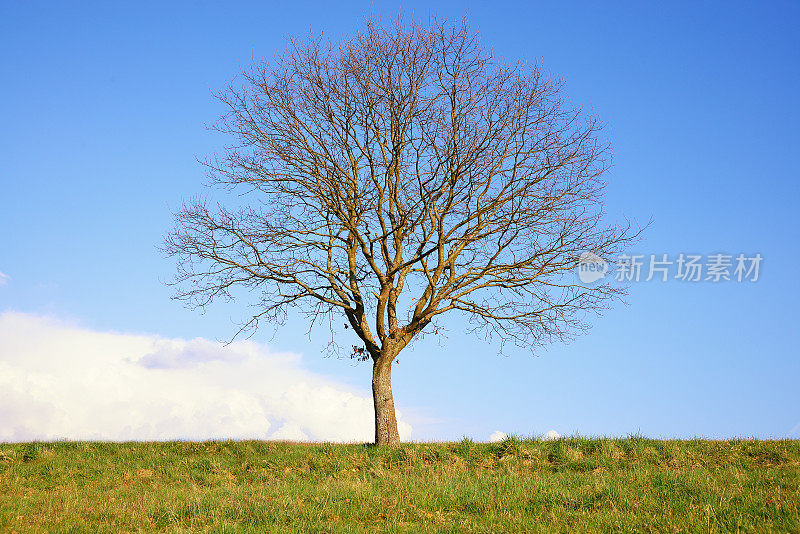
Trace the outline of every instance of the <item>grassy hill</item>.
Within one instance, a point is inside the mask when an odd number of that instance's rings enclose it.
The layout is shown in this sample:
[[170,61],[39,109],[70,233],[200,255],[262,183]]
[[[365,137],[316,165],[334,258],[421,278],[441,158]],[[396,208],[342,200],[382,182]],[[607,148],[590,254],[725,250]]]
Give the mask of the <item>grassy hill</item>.
[[253,531],[389,531],[516,532],[523,531],[736,532],[800,532],[800,441],[658,441],[639,438],[621,439],[568,438],[555,441],[509,439],[499,444],[458,443],[406,444],[386,450],[364,445],[310,445],[268,442],[219,442],[113,443],[73,442],[0,444],[0,531]]

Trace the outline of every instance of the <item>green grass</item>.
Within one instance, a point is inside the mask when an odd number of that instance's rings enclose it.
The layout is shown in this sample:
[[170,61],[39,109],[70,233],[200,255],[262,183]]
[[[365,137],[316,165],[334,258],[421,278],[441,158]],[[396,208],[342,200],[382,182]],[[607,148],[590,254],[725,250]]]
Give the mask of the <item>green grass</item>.
[[485,532],[555,531],[594,532],[800,532],[800,441],[658,441],[634,437],[629,439],[595,439],[573,438],[550,441],[510,439],[498,444],[457,443],[409,444],[383,449],[362,445],[311,445],[263,442],[220,442],[112,443],[74,442],[0,444],[0,531],[110,532],[127,531],[198,531],[306,532],[310,531]]

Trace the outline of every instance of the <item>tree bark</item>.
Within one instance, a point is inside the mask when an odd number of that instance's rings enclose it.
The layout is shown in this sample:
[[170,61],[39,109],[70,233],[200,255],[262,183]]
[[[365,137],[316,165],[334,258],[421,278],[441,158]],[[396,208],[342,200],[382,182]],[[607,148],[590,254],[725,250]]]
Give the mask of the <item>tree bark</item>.
[[391,366],[395,357],[383,353],[380,358],[374,362],[373,369],[372,385],[375,415],[375,445],[395,445],[399,443],[399,437],[391,384]]

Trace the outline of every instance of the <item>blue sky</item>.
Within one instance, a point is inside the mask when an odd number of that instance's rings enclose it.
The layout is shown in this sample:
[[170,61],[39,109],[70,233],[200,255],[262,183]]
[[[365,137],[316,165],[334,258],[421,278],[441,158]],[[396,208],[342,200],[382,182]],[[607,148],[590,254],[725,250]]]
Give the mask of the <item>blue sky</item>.
[[[757,283],[640,282],[632,285],[627,305],[618,305],[595,322],[591,331],[570,344],[553,346],[534,357],[519,348],[498,357],[495,347],[463,334],[457,322],[449,323],[448,339],[424,341],[402,357],[393,377],[395,398],[418,439],[486,438],[494,429],[527,435],[547,432],[622,435],[638,432],[652,437],[800,437],[800,401],[797,314],[799,266],[797,258],[800,128],[800,1],[669,3],[600,2],[374,3],[79,3],[4,2],[0,8],[0,162],[0,271],[9,277],[0,288],[0,310],[62,319],[97,332],[123,332],[177,338],[227,339],[244,310],[243,304],[220,304],[203,315],[183,309],[162,283],[172,275],[174,264],[156,251],[180,200],[200,191],[204,173],[195,160],[218,148],[224,140],[204,129],[222,110],[211,94],[254,58],[268,57],[282,49],[286,36],[317,30],[332,38],[352,32],[364,14],[459,17],[466,13],[483,38],[501,57],[534,59],[565,80],[569,98],[591,108],[611,126],[615,156],[607,196],[610,214],[653,223],[636,250],[643,254],[761,254],[764,258]],[[368,394],[370,367],[321,356],[325,331],[306,336],[303,321],[293,317],[284,327],[254,336],[276,350],[302,354],[303,368]]]

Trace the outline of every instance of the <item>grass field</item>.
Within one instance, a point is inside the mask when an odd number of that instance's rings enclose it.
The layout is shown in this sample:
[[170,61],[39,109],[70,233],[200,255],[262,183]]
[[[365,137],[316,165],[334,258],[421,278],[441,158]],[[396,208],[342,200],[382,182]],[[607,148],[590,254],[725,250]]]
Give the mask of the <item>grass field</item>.
[[495,444],[472,443],[408,444],[382,450],[367,445],[311,445],[265,442],[216,442],[112,443],[74,442],[0,444],[0,530],[5,532],[190,531],[312,532],[316,531],[481,532],[556,531],[591,532],[800,532],[800,441],[657,441],[640,438],[620,439],[569,438],[553,441],[511,439]]

